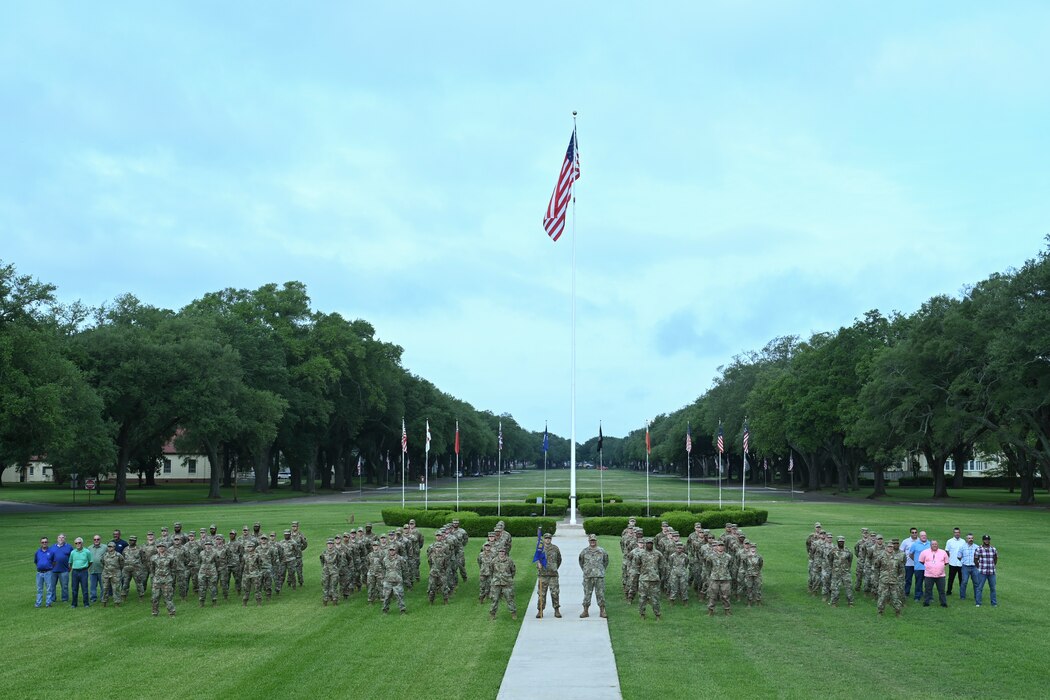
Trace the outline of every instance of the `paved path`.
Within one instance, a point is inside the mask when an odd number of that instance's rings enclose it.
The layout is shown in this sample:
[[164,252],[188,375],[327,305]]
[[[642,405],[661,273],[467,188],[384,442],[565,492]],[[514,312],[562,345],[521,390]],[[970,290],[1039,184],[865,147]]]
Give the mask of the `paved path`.
[[549,606],[543,619],[536,619],[537,595],[534,590],[527,607],[520,606],[518,611],[525,615],[497,697],[501,700],[534,699],[540,686],[559,697],[587,700],[619,700],[621,695],[616,666],[606,620],[599,617],[597,605],[592,604],[589,618],[581,619],[583,577],[578,562],[578,554],[588,543],[582,527],[560,522],[554,540],[562,552],[562,564],[559,570],[562,619],[555,619]]

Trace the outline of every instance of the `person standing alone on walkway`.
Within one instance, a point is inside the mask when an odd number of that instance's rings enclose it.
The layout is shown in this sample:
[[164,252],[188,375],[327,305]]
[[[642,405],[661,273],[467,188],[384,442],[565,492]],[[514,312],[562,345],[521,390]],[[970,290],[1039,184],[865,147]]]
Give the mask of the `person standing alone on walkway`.
[[561,563],[561,556],[560,549],[552,543],[552,536],[549,532],[543,535],[543,551],[545,555],[545,561],[537,562],[538,574],[538,609],[537,618],[542,618],[546,603],[547,595],[549,591],[552,606],[554,610],[554,617],[561,618],[560,607],[560,590],[558,570]]
[[579,617],[584,618],[589,617],[589,608],[592,596],[592,590],[600,611],[600,617],[607,618],[605,602],[605,573],[607,569],[609,560],[607,552],[599,546],[596,535],[590,534],[588,540],[588,547],[582,550],[579,555],[579,564],[583,572],[584,579],[583,584],[584,591],[583,610]]

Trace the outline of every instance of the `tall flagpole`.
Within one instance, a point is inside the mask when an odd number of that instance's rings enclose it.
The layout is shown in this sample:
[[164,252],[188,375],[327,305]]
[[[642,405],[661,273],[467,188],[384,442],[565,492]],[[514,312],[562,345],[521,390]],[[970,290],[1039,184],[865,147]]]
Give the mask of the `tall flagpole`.
[[501,516],[501,493],[502,459],[502,431],[501,422],[500,420],[498,431],[498,443],[497,482],[498,486],[497,495],[497,516]]
[[747,456],[749,444],[749,432],[747,422],[747,418],[745,417],[744,425],[743,446],[744,457],[743,461],[742,478],[742,487],[741,494],[742,498],[741,505],[742,511],[745,507],[746,497],[746,480],[748,468],[748,460]]
[[460,496],[459,492],[460,466],[460,451],[459,434],[458,419],[456,422],[455,448],[456,458],[456,511],[459,511]]
[[[601,512],[604,517],[604,496],[603,477],[604,473],[603,452],[603,445],[599,450],[599,463],[600,485],[600,492]],[[600,422],[600,433],[601,431],[601,420]]]
[[722,455],[724,448],[722,441],[723,438],[722,433],[722,423],[720,419],[719,426],[719,433],[718,437],[719,441],[718,456],[718,479],[719,501],[719,510],[721,510],[723,506],[722,487]]
[[[571,299],[572,315],[571,348],[571,414],[570,449],[570,525],[577,525],[576,512],[576,431],[575,415],[576,363],[576,252],[576,214],[575,179],[571,179],[571,191],[573,214],[572,249],[572,268]],[[579,158],[576,125],[577,111],[572,112],[574,125],[573,134],[573,155],[575,162],[569,166],[575,168]]]
[[691,437],[689,424],[687,422],[687,506],[691,506]]
[[545,420],[545,427],[543,451],[544,455],[543,488],[543,515],[546,516],[547,500],[547,465],[548,461],[549,439],[548,428]]
[[647,505],[646,513],[646,517],[650,517],[650,493],[649,482],[650,460],[650,449],[649,426],[648,420],[646,423],[646,507]]
[[425,438],[424,483],[425,505],[425,510],[428,510],[429,490],[429,484],[428,484],[430,465],[429,461],[430,441],[430,436],[429,421],[427,418],[426,423],[426,434]]

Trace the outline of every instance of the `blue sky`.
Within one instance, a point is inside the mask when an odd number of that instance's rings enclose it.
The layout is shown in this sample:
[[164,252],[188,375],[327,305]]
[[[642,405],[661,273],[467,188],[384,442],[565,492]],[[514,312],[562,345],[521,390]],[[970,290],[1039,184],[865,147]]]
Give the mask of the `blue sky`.
[[296,279],[307,283],[316,308],[371,320],[382,338],[403,345],[405,366],[480,408],[513,413],[527,428],[569,434],[570,238],[551,243],[540,224],[578,110],[582,176],[577,189],[577,435],[621,434],[697,398],[731,357],[780,335],[832,330],[873,308],[905,311],[1034,256],[1047,233],[1050,7],[1046,3],[885,5],[752,2],[662,3],[658,9],[627,3],[536,3],[526,6],[472,3],[309,4],[188,2],[165,7],[35,3],[8,8],[0,32],[3,145],[0,161],[0,258],[59,287],[60,298],[96,304],[128,291],[155,305],[177,308],[208,291]]

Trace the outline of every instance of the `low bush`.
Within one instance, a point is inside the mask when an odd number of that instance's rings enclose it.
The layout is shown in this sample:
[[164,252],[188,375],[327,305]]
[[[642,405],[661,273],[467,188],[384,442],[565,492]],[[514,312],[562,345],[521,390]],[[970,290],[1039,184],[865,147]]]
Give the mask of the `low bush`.
[[557,528],[557,517],[509,517],[483,516],[471,511],[427,510],[391,508],[382,510],[383,522],[389,526],[402,526],[413,518],[419,528],[437,528],[449,523],[455,518],[460,519],[460,526],[472,537],[485,537],[489,531],[494,530],[496,523],[502,520],[507,531],[514,537],[535,537],[539,526],[546,532],[555,533]]
[[[534,517],[543,515],[543,504],[524,504],[515,502],[511,503],[504,502],[498,506],[494,503],[471,503],[461,504],[461,509],[471,511],[482,516]],[[567,503],[559,500],[547,503],[547,515],[560,517],[567,508]]]
[[[619,502],[615,503],[606,503],[603,509],[600,503],[579,503],[578,510],[583,517],[600,516],[628,516],[643,517],[646,512],[646,504],[642,502]],[[649,513],[653,514],[671,511],[686,511],[696,513],[703,513],[718,508],[710,504],[658,503],[650,503]]]
[[[656,517],[638,517],[636,525],[643,529],[646,536],[654,536],[660,532],[662,521],[666,520],[670,526],[685,537],[693,531],[695,522],[700,522],[702,527],[713,530],[724,528],[727,522],[733,522],[742,528],[761,525],[768,520],[768,511],[748,508],[744,511],[738,510],[715,510],[697,514],[689,511],[669,511]],[[629,517],[621,516],[586,517],[583,524],[585,530],[588,534],[609,535],[619,536],[627,526]]]
[[[586,500],[598,503],[602,498],[602,494],[597,492],[577,492],[577,505]],[[547,496],[548,502],[552,499],[558,499],[563,500],[567,504],[570,498],[569,491],[547,491]],[[537,498],[543,497],[543,491],[528,494],[524,500],[529,503],[535,503]],[[623,500],[621,496],[615,494],[605,493],[603,499],[607,502],[614,501],[618,502]]]

